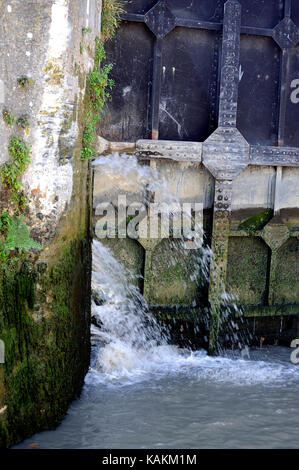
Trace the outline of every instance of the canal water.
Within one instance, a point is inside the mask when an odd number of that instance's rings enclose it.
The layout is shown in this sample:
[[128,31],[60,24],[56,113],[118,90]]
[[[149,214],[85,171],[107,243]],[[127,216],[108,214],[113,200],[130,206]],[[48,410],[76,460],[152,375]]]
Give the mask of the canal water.
[[205,351],[189,351],[168,344],[168,338],[148,312],[145,302],[130,279],[130,274],[115,259],[111,251],[95,240],[93,250],[93,291],[92,362],[81,397],[72,404],[63,422],[56,430],[44,432],[34,436],[15,447],[20,448],[64,449],[163,448],[197,449],[202,448],[299,448],[299,365],[292,364],[290,357],[291,349],[283,347],[266,347],[241,351],[229,351],[222,357],[209,357]]

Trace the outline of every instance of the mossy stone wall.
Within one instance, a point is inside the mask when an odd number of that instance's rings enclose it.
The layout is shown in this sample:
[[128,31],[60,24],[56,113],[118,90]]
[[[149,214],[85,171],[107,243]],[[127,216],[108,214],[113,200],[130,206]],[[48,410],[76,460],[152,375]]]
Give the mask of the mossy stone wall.
[[60,254],[53,265],[46,268],[44,264],[35,264],[16,258],[12,258],[0,267],[0,280],[1,336],[5,344],[5,364],[0,366],[2,370],[2,392],[0,396],[0,409],[4,409],[0,416],[0,441],[2,446],[8,446],[38,431],[57,426],[65,413],[70,403],[80,392],[89,363],[89,295],[90,251],[88,237],[74,240],[62,248]]
[[278,262],[275,274],[275,278],[277,287],[274,294],[274,304],[294,303],[298,303],[299,283],[299,238],[291,238],[281,247],[278,253]]
[[152,269],[149,278],[149,286],[150,304],[154,306],[156,305],[161,306],[181,305],[189,306],[198,304],[201,294],[200,259],[200,254],[199,250],[192,250],[184,249],[180,240],[170,240],[166,239],[161,241],[154,251],[152,259]]
[[240,237],[231,237],[229,241],[227,279],[228,290],[238,297],[238,301],[245,304],[262,304],[265,300],[267,285],[268,255],[269,250],[266,244],[260,238]]
[[[10,0],[8,9],[7,2],[0,2],[1,28],[0,105],[16,116],[26,115],[29,124],[24,128],[16,123],[12,126],[0,118],[0,165],[9,159],[8,146],[11,135],[19,135],[30,147],[30,162],[20,179],[27,203],[23,216],[31,238],[41,244],[43,250],[31,249],[28,253],[21,249],[10,250],[0,262],[0,337],[5,343],[5,363],[0,365],[0,447],[7,447],[37,432],[58,425],[72,400],[79,394],[89,365],[90,344],[91,212],[92,186],[90,164],[81,159],[82,136],[85,124],[86,92],[86,75],[93,69],[95,39],[100,33],[101,0],[79,1],[62,0],[25,2]],[[15,208],[9,190],[0,186],[0,206],[13,215]],[[24,87],[19,84],[20,76],[29,78]],[[14,41],[17,30],[18,41]]]

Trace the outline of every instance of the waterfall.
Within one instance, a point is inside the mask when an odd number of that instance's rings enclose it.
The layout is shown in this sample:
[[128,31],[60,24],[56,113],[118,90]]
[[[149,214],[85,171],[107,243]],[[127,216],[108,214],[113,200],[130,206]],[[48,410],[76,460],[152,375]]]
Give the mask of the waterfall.
[[287,386],[288,382],[298,381],[298,368],[289,362],[271,362],[273,350],[259,349],[249,351],[245,348],[236,354],[231,351],[227,351],[226,357],[210,357],[205,350],[193,351],[169,344],[169,337],[149,312],[147,304],[134,283],[134,276],[116,260],[111,250],[105,247],[101,242],[93,240],[93,262],[92,285],[93,294],[92,307],[92,326],[91,330],[93,350],[91,368],[86,380],[86,384],[93,385],[99,383],[119,386],[131,384],[168,377],[171,382],[176,377],[189,377],[191,381],[211,383],[232,384],[243,386],[262,384],[273,386],[274,384]]
[[111,250],[105,247],[101,242],[93,240],[93,262],[92,285],[93,294],[92,305],[92,338],[94,343],[100,346],[97,355],[94,367],[107,373],[115,371],[120,372],[127,372],[138,367],[138,362],[160,349],[167,347],[168,340],[167,336],[159,326],[155,319],[149,312],[146,302],[133,282],[133,277],[129,271],[115,259]]
[[[100,241],[93,239],[93,263],[92,286],[93,291],[92,308],[92,336],[95,352],[93,366],[94,370],[101,371],[109,375],[130,374],[131,371],[137,372],[160,361],[167,361],[175,355],[181,357],[186,352],[174,346],[169,345],[169,336],[166,330],[162,328],[150,313],[146,302],[136,285],[134,277],[123,265],[116,260],[111,250],[103,245]],[[113,185],[114,196],[120,193],[138,190],[147,205],[152,194],[159,193],[159,198],[168,204],[178,202],[178,198],[169,190],[166,180],[159,175],[156,169],[146,165],[140,165],[136,157],[124,154],[120,155],[116,153],[105,157],[99,157],[93,164],[103,175],[105,181],[109,181]],[[225,327],[225,339],[240,349],[246,345],[246,336],[234,320],[234,314],[238,311],[235,298],[227,293],[223,287],[222,305],[228,305],[223,310],[220,321]],[[200,283],[208,281],[209,271],[209,265],[212,253],[209,247],[200,246],[199,250],[191,250],[194,258],[194,271],[190,276],[190,281],[198,280],[198,289],[202,288]],[[171,262],[175,263],[176,258],[186,246],[183,236],[172,251],[172,258]],[[202,319],[208,328],[209,320],[209,310]],[[196,231],[202,232],[202,226],[197,226]]]

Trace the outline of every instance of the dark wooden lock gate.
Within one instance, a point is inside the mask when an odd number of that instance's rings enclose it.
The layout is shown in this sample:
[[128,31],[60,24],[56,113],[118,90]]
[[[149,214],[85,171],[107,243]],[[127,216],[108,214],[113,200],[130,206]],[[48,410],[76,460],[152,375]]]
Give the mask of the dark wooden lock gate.
[[[142,139],[137,145],[138,151],[154,159],[156,154],[171,159],[173,152],[169,150],[169,140],[176,156],[202,163],[215,178],[215,191],[213,211],[212,242],[214,257],[211,267],[209,298],[211,304],[217,301],[222,283],[226,282],[229,263],[229,241],[233,238],[256,237],[266,243],[268,247],[265,293],[262,300],[254,305],[243,305],[247,316],[299,316],[299,283],[296,272],[291,274],[294,296],[290,299],[276,300],[277,266],[284,264],[281,248],[292,240],[293,265],[298,264],[299,200],[293,210],[293,224],[288,224],[281,215],[278,199],[274,204],[274,216],[262,227],[231,227],[232,183],[242,171],[249,166],[264,168],[270,166],[275,168],[275,187],[278,192],[284,167],[299,167],[299,0],[137,0],[126,0],[122,23],[115,39],[108,44],[108,59],[116,64],[113,73],[116,84],[101,127],[101,135],[108,140],[134,142]],[[212,346],[217,333],[217,318],[214,319],[210,340]],[[130,92],[130,100],[125,98],[127,88]]]

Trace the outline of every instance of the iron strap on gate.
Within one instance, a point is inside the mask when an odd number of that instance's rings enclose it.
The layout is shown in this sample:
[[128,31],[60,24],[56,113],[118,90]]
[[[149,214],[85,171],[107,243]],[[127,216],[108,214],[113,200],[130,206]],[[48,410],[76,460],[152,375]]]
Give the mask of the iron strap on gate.
[[[125,13],[122,17],[126,22],[145,23],[155,36],[153,52],[151,99],[151,140],[138,140],[136,144],[138,155],[149,159],[162,158],[173,159],[177,161],[188,161],[201,162],[215,178],[215,191],[212,247],[214,254],[211,270],[211,277],[209,298],[212,305],[219,296],[221,288],[226,279],[232,191],[232,182],[248,165],[269,166],[278,167],[277,178],[279,178],[279,167],[299,167],[299,148],[295,147],[285,146],[286,114],[291,53],[299,41],[299,29],[291,18],[291,0],[285,0],[282,19],[272,27],[250,26],[241,24],[243,0],[228,0],[224,5],[223,23],[221,22],[223,1],[218,1],[213,21],[199,20],[191,15],[182,14],[177,1],[160,0],[147,11],[140,13]],[[218,115],[218,125],[202,143],[190,142],[181,137],[182,142],[159,140],[159,128],[161,121],[161,111],[165,111],[161,99],[163,68],[162,53],[163,43],[171,31],[177,26],[185,28],[222,32],[222,40],[219,45],[215,39],[215,49],[221,51],[216,58],[220,77],[215,72],[215,64],[211,66],[214,75],[212,80],[213,96],[210,105],[210,117],[213,128],[213,122]],[[265,138],[260,142],[248,142],[238,128],[238,94],[242,72],[240,65],[240,44],[241,34],[256,37],[272,38],[281,50],[279,85],[278,116],[272,111],[273,120],[277,119],[276,145],[267,145],[274,142],[273,136]],[[271,307],[271,291],[278,249],[291,234],[286,226],[280,221],[273,220],[261,231],[254,235],[263,238],[272,251],[270,278],[269,309]],[[213,325],[211,337],[211,349],[217,334],[217,318]],[[299,146],[298,134],[287,137],[287,146],[292,141]],[[218,82],[221,88],[216,90]],[[279,2],[268,2],[273,5]],[[294,232],[291,236],[299,236]],[[291,125],[296,128],[296,122]]]

